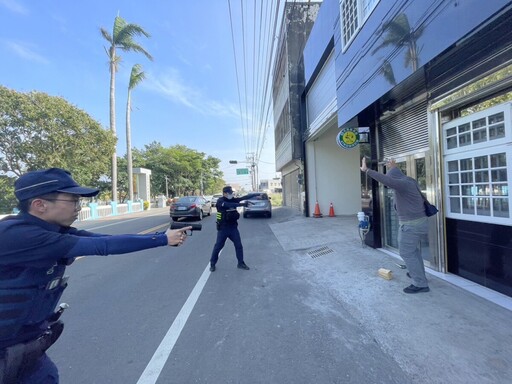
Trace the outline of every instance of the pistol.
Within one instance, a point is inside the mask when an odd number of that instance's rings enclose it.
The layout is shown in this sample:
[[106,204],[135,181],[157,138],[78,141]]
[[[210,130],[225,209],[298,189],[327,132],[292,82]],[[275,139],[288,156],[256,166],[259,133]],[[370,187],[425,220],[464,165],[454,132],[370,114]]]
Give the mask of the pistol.
[[192,236],[192,232],[195,231],[201,231],[202,229],[202,224],[198,223],[188,223],[176,222],[172,222],[170,228],[172,230],[179,229],[187,227],[193,227],[188,231],[186,232],[187,236]]

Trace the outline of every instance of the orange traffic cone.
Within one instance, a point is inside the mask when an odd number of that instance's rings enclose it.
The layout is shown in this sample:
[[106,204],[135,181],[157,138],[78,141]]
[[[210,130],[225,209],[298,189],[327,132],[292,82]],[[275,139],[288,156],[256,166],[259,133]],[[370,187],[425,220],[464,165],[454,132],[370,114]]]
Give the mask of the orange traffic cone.
[[314,215],[312,215],[316,218],[321,218],[322,216],[321,212],[320,214],[320,210],[319,206],[318,201],[316,201]]
[[330,217],[335,217],[335,215],[332,202],[330,203],[329,216]]

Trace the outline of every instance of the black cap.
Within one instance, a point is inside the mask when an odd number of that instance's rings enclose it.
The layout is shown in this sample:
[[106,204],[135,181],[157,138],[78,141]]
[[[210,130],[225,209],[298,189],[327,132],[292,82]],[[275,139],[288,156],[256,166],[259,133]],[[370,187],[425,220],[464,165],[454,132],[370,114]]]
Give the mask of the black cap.
[[222,193],[226,193],[230,194],[233,193],[233,190],[231,186],[225,186],[222,191],[224,192]]
[[100,190],[80,186],[76,181],[72,179],[70,172],[59,168],[52,168],[48,169],[29,172],[19,177],[15,182],[15,194],[18,200],[21,201],[44,195],[49,193],[58,192],[73,194],[88,197],[94,196],[98,194]]

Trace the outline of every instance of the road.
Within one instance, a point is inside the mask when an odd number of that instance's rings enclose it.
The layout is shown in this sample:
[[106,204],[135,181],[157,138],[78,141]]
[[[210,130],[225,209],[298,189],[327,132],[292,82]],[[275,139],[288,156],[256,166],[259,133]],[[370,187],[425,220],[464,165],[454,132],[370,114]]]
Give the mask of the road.
[[[411,379],[347,310],[342,303],[333,303],[333,298],[316,294],[298,270],[291,267],[293,255],[283,251],[268,224],[286,219],[286,212],[275,211],[272,219],[254,218],[240,220],[240,229],[244,246],[246,263],[251,267],[250,271],[237,270],[234,248],[229,239],[221,254],[216,273],[207,271],[209,258],[215,239],[215,215],[203,219],[203,230],[193,234],[182,248],[163,247],[131,254],[105,257],[82,257],[69,268],[70,284],[61,300],[71,305],[62,317],[66,324],[64,334],[48,353],[59,367],[62,384],[194,383],[409,383]],[[78,227],[102,233],[117,234],[164,230],[169,224],[168,215],[161,212],[157,215],[79,223]],[[158,349],[158,357],[152,359]]]

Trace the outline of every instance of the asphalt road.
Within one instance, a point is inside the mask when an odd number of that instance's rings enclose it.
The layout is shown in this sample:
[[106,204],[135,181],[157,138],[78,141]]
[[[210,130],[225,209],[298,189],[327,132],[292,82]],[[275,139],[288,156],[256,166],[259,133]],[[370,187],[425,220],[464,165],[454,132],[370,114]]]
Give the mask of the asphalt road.
[[[66,325],[63,335],[48,353],[59,367],[62,384],[196,383],[407,383],[412,381],[397,364],[344,308],[344,303],[335,302],[332,297],[317,295],[298,270],[291,267],[293,254],[284,252],[267,224],[286,219],[278,210],[271,219],[258,218],[240,219],[240,226],[247,264],[251,267],[250,271],[237,270],[234,248],[229,239],[221,254],[216,273],[206,270],[216,234],[214,216],[203,218],[203,231],[194,233],[182,248],[163,247],[131,254],[105,257],[82,257],[69,268],[70,284],[61,300],[71,305],[62,317]],[[82,223],[76,226],[97,232],[114,234],[164,230],[169,224],[168,214]]]

